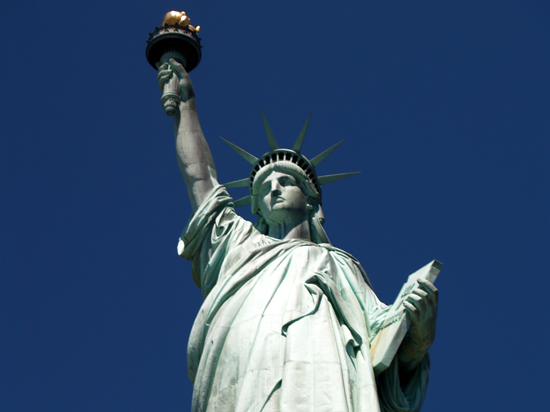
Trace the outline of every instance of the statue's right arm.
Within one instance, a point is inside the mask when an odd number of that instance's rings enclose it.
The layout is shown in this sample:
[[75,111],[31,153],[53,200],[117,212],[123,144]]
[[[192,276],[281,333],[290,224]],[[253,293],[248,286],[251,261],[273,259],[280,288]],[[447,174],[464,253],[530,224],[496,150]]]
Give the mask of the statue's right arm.
[[181,102],[178,110],[174,115],[174,127],[176,151],[179,168],[181,172],[185,182],[193,211],[197,209],[217,185],[217,175],[213,158],[199,123],[195,102],[194,88],[190,79],[183,66],[172,59],[159,67],[158,78],[160,89],[173,76],[177,76],[179,80]]

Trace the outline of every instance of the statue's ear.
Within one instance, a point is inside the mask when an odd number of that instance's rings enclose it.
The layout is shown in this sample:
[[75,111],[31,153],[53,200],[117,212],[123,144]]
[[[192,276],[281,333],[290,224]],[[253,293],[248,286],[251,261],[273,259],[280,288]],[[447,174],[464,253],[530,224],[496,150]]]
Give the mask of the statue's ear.
[[324,225],[325,219],[324,212],[323,214],[322,206],[319,204],[317,208],[316,215],[316,216],[318,220],[321,224],[322,225]]
[[251,213],[258,216],[261,216],[261,213],[258,200],[258,196],[254,195],[252,195],[251,208]]

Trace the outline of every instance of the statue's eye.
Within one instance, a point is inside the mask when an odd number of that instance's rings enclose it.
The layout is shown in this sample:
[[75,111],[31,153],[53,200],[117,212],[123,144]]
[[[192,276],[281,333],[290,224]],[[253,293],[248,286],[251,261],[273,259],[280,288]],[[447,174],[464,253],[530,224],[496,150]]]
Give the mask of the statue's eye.
[[269,184],[265,184],[260,187],[260,192],[265,195],[266,194],[270,192],[271,186]]
[[285,177],[280,180],[280,184],[283,186],[296,186],[296,184],[295,180],[289,177]]

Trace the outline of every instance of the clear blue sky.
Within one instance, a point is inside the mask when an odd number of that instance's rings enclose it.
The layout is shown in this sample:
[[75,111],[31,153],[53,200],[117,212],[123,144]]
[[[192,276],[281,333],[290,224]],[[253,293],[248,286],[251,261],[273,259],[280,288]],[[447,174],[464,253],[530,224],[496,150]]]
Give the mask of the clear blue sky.
[[202,28],[203,60],[192,74],[201,122],[215,158],[221,182],[247,177],[248,165],[218,138],[223,137],[260,156],[268,149],[259,111],[262,107],[281,146],[291,147],[309,112],[313,113],[303,152],[310,158],[345,137],[346,142],[318,168],[321,174],[361,170],[362,174],[324,188],[325,227],[333,243],[360,259],[381,300],[391,304],[407,275],[435,258],[445,263],[436,285],[440,288],[440,310],[425,412],[545,410],[549,368],[548,333],[548,297],[550,106],[550,3],[546,1],[326,1],[141,2],[116,0],[87,2],[11,2],[0,7],[2,109],[0,113],[0,274],[0,410],[5,412],[188,411],[192,390],[186,367],[186,341],[202,297],[190,277],[190,263],[176,256],[177,239],[191,212],[173,148],[172,120],[163,113],[155,72],[145,60],[145,40],[169,9],[182,9]]

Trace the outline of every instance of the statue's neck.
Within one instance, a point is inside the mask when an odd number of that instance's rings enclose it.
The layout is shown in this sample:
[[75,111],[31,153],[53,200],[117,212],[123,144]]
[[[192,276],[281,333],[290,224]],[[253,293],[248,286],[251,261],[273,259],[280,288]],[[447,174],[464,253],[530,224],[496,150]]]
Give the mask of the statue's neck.
[[284,222],[272,225],[269,226],[268,235],[271,237],[283,240],[302,239],[311,241],[311,237],[309,223],[307,219],[306,220],[290,222]]

